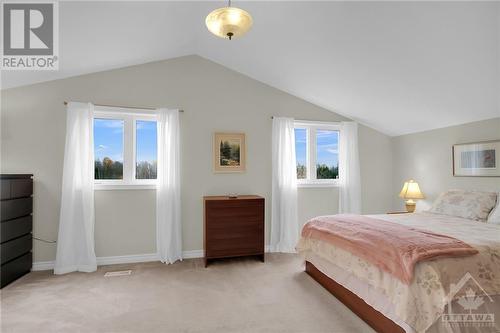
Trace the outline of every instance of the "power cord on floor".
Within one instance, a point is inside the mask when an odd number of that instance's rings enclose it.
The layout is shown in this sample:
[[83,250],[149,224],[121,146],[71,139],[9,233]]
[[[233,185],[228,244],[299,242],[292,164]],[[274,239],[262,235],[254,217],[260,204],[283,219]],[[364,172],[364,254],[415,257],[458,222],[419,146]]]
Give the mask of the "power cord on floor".
[[48,243],[52,244],[58,242],[54,240],[55,241],[47,240],[36,237],[33,236],[32,238],[39,241],[46,243]]

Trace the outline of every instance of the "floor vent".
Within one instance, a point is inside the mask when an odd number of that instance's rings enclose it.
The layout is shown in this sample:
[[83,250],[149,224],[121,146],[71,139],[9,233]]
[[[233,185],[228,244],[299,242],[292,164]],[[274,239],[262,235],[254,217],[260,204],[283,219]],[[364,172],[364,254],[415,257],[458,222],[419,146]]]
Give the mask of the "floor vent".
[[125,270],[121,271],[117,271],[107,272],[104,274],[104,277],[109,277],[124,276],[131,275],[132,271],[133,270]]

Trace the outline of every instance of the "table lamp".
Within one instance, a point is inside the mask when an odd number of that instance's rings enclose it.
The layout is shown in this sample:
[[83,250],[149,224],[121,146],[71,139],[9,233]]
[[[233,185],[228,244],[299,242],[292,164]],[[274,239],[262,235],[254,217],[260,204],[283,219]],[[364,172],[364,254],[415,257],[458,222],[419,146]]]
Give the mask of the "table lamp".
[[399,195],[399,197],[405,199],[406,208],[407,212],[411,213],[415,211],[416,205],[415,199],[422,199],[425,197],[424,196],[420,190],[418,183],[413,180],[410,180],[405,182],[403,187]]

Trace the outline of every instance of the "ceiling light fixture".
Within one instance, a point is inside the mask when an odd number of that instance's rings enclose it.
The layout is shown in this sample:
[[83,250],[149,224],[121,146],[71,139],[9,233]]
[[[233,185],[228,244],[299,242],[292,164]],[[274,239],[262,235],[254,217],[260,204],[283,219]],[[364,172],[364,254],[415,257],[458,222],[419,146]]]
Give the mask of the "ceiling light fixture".
[[219,8],[211,12],[206,18],[206,25],[209,31],[218,37],[230,39],[244,35],[251,27],[253,22],[252,18],[248,12],[239,8],[231,7],[231,0],[228,0],[228,7]]

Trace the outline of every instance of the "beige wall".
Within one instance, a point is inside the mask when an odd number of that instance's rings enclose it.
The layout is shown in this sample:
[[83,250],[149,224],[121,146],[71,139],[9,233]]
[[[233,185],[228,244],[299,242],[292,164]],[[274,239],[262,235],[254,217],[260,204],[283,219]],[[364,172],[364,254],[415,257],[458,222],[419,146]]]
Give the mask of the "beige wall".
[[362,191],[362,213],[370,214],[371,213],[387,213],[392,205],[392,195],[391,191],[393,182],[393,167],[391,143],[391,137],[385,135],[370,128],[364,126],[360,126],[359,137],[359,145]]
[[413,178],[418,182],[426,197],[417,204],[417,209],[422,210],[429,208],[435,198],[443,191],[456,188],[467,189],[500,191],[500,177],[454,177],[452,170],[452,144],[500,139],[500,117],[498,118],[456,126],[396,137],[393,138],[394,179],[393,188],[393,205],[396,210],[404,206],[403,201],[397,197],[405,180]]
[[[1,135],[2,141],[2,173],[33,173],[35,177],[34,235],[47,239],[57,239],[65,133],[65,110],[62,101],[92,101],[100,104],[179,107],[186,111],[181,115],[182,213],[184,251],[202,249],[202,197],[206,195],[225,194],[230,192],[260,194],[266,198],[266,236],[269,232],[271,189],[271,116],[287,116],[306,120],[339,121],[345,118],[311,104],[197,56],[190,56],[12,89],[2,91]],[[110,256],[155,253],[155,194],[153,190],[129,190],[125,191],[96,191],[96,252],[98,256]],[[368,213],[385,212],[391,206],[391,195],[385,188],[392,185],[390,138],[366,127],[360,126],[360,145],[363,185],[363,212]],[[242,174],[213,174],[212,169],[212,134],[216,131],[245,132],[247,137],[247,172]],[[299,189],[299,215],[300,223],[315,215],[337,213],[338,193],[336,188]],[[54,260],[55,256],[55,245],[34,241],[34,261]]]

